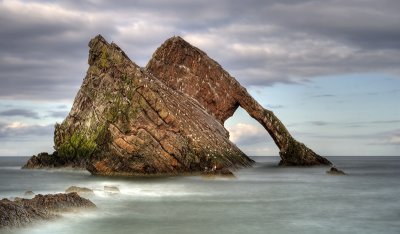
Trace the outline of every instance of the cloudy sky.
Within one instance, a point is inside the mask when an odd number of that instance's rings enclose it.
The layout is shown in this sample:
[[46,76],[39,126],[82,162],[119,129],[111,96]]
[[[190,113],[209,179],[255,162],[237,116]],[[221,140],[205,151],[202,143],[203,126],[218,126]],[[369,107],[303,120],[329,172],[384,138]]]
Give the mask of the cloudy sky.
[[[137,64],[144,66],[158,46],[169,37],[179,35],[208,54],[240,81],[263,106],[274,111],[295,137],[323,155],[400,155],[400,0],[250,0],[246,1],[210,0],[191,1],[183,0],[146,0],[130,1],[82,0],[58,1],[0,0],[0,155],[29,155],[52,150],[52,137],[54,124],[63,120],[71,107],[73,99],[79,88],[87,70],[88,41],[96,35],[101,33],[107,40],[116,42]],[[231,134],[231,139],[249,155],[277,155],[278,151],[264,129],[240,109],[225,125]]]

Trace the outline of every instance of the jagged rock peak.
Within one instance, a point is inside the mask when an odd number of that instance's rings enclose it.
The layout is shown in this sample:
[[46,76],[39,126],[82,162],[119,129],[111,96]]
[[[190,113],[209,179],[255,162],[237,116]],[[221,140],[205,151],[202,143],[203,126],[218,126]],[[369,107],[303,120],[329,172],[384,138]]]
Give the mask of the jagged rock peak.
[[[153,54],[152,58],[149,63],[146,67],[148,67],[150,63],[154,60],[162,60],[170,65],[172,63],[176,65],[184,65],[187,63],[192,62],[191,66],[185,67],[177,67],[181,69],[193,68],[194,63],[202,64],[205,62],[209,65],[216,66],[214,67],[218,69],[222,69],[219,63],[209,57],[205,52],[193,45],[188,42],[180,36],[175,36],[166,40]],[[202,58],[208,61],[201,61]]]
[[[116,44],[112,42],[110,45],[101,34],[98,34],[97,36],[90,40],[89,44],[88,45],[90,49],[89,50],[88,64],[91,65],[89,66],[94,65],[94,62],[98,60],[103,60],[103,63],[107,56],[105,53],[108,49],[106,48],[110,47],[117,52],[125,59],[133,63],[134,64],[121,48]],[[116,58],[111,58],[114,59]]]
[[155,76],[168,85],[172,89],[185,93],[198,101],[212,115],[222,124],[235,112],[239,104],[235,96],[235,90],[240,86],[237,81],[226,72],[217,62],[212,59],[204,52],[186,41],[180,37],[174,37],[165,41],[154,53],[151,60],[147,64],[146,69]]
[[172,45],[178,45],[182,47],[185,47],[196,48],[193,46],[188,42],[181,37],[179,36],[173,36],[165,41],[161,46],[162,47],[168,47]]

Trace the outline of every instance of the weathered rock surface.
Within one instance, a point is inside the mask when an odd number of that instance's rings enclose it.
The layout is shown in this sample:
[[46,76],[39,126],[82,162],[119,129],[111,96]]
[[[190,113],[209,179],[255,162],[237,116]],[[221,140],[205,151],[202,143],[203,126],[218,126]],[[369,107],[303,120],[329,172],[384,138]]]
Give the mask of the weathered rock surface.
[[13,201],[6,199],[0,200],[0,229],[8,227],[21,227],[33,222],[43,220],[48,220],[57,217],[60,212],[66,212],[84,208],[95,208],[96,206],[90,201],[81,197],[76,193],[69,193],[67,194],[61,194],[37,195],[31,199],[17,199]]
[[113,43],[109,44],[100,34],[89,42],[89,69],[68,116],[62,123],[56,125],[54,139],[56,152],[51,155],[41,155],[34,157],[27,163],[26,168],[55,167],[72,165],[85,166],[92,174],[129,176],[138,175],[178,174],[203,172],[207,168],[236,168],[250,166],[253,161],[249,158],[229,140],[229,134],[222,124],[241,106],[268,131],[279,148],[282,160],[280,165],[308,165],[331,164],[328,160],[318,155],[301,143],[297,142],[271,111],[265,109],[254,100],[243,87],[218,64],[204,53],[179,37],[174,37],[168,40],[156,51],[146,67],[142,68],[133,63],[119,47]]
[[281,161],[281,165],[328,165],[332,164],[327,159],[320,156],[304,145],[293,138],[278,118],[274,115],[272,111],[265,109],[248,93],[246,89],[242,86],[231,76],[215,61],[208,57],[206,53],[191,45],[179,37],[173,37],[165,42],[162,46],[157,49],[152,58],[147,65],[146,68],[150,73],[164,82],[170,87],[187,95],[195,99],[211,114],[222,124],[233,115],[237,108],[240,106],[245,110],[265,128],[271,136],[280,150]]

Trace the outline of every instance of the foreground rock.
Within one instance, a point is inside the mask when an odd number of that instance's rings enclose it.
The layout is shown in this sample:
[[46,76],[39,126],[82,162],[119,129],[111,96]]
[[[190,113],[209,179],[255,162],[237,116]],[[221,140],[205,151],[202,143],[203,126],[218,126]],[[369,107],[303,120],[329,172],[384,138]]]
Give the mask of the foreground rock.
[[81,197],[76,193],[69,193],[67,194],[37,195],[31,199],[17,199],[13,201],[6,199],[0,200],[0,228],[13,227],[21,227],[33,222],[43,220],[48,220],[57,217],[59,213],[72,211],[77,209],[88,208],[95,208],[96,206],[89,200]]
[[170,38],[156,51],[145,69],[134,64],[117,45],[108,43],[99,35],[89,42],[89,69],[68,116],[62,123],[56,125],[54,139],[56,152],[51,155],[41,155],[31,158],[25,168],[71,166],[85,166],[92,174],[121,176],[200,173],[209,168],[237,168],[249,166],[254,162],[249,158],[229,140],[229,134],[222,124],[232,115],[240,105],[269,132],[280,150],[281,165],[310,165],[331,164],[328,160],[318,155],[303,144],[296,141],[272,112],[265,109],[250,96],[246,90],[217,63],[201,51],[179,37]]

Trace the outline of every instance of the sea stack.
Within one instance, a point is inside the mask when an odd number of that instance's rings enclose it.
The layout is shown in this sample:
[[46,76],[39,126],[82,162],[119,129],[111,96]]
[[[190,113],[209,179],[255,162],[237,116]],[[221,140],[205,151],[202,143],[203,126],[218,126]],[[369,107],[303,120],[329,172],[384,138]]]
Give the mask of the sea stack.
[[179,37],[170,38],[154,53],[146,68],[141,68],[129,59],[127,55],[114,43],[109,43],[99,34],[89,42],[89,68],[69,114],[62,123],[56,125],[54,139],[56,152],[52,156],[55,160],[40,160],[40,157],[34,157],[26,164],[26,168],[46,167],[45,162],[52,162],[50,166],[75,165],[86,167],[92,174],[129,176],[197,173],[212,170],[223,170],[250,166],[254,162],[229,140],[229,134],[222,124],[241,106],[269,132],[280,150],[281,165],[327,165],[331,164],[328,160],[318,155],[301,143],[297,142],[272,112],[263,108],[246,90],[217,63],[200,50]]

